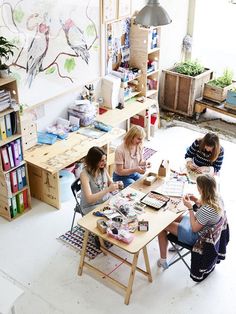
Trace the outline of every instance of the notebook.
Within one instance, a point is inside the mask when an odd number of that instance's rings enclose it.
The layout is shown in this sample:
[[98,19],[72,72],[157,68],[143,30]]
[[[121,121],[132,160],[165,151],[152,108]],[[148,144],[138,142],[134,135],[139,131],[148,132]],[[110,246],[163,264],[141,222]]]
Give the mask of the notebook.
[[157,209],[157,210],[166,205],[170,198],[155,191],[150,191],[139,201],[144,204],[154,208]]

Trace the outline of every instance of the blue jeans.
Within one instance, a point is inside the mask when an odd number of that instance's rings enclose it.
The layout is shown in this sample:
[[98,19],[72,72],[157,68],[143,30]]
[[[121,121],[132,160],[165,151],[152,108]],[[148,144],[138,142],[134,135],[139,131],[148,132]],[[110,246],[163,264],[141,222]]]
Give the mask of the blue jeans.
[[118,181],[122,181],[124,185],[124,189],[125,188],[136,181],[141,177],[141,174],[140,174],[136,172],[132,174],[125,176],[121,176],[117,174],[114,171],[113,173],[113,180],[114,182]]
[[189,215],[185,215],[179,224],[178,229],[178,240],[189,245],[194,245],[197,240],[199,236],[200,235],[196,232],[193,232],[191,226],[190,219]]

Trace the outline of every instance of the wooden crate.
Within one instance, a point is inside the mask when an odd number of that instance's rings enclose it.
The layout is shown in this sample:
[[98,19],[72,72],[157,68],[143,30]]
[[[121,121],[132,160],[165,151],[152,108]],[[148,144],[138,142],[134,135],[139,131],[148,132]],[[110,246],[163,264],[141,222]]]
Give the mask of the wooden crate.
[[207,83],[205,83],[204,86],[203,94],[203,98],[211,100],[216,102],[219,103],[223,102],[226,99],[228,90],[232,89],[233,85],[233,84],[230,85],[223,88],[219,87],[215,87]]
[[207,69],[201,74],[197,76],[193,77],[174,72],[175,68],[171,69],[162,71],[163,75],[163,85],[160,91],[160,104],[162,108],[178,113],[188,116],[193,116],[194,112],[194,100],[202,96],[203,91],[204,83],[208,81],[212,78],[213,71]]

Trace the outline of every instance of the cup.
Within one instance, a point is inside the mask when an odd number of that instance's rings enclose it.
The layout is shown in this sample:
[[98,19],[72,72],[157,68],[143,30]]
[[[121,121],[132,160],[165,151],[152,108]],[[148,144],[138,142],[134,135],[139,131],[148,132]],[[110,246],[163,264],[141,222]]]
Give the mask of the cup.
[[119,189],[122,190],[124,187],[124,185],[122,181],[117,181]]

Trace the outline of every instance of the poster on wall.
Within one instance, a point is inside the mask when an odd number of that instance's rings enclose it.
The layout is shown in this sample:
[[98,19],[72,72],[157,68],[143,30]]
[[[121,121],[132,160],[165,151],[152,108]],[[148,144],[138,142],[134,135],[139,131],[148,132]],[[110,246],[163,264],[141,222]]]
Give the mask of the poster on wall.
[[102,7],[103,23],[109,22],[115,20],[117,17],[117,0],[102,0]]
[[9,40],[18,48],[14,50],[14,56],[9,62],[11,74],[17,79],[20,103],[24,105],[31,106],[42,103],[59,95],[83,85],[96,79],[100,76],[100,37],[99,31],[100,15],[100,1],[96,0],[85,0],[81,1],[73,0],[67,0],[65,4],[58,0],[10,0],[2,0],[0,3],[0,34]]
[[131,13],[131,1],[129,0],[118,0],[118,17],[119,19],[125,17],[129,16]]

